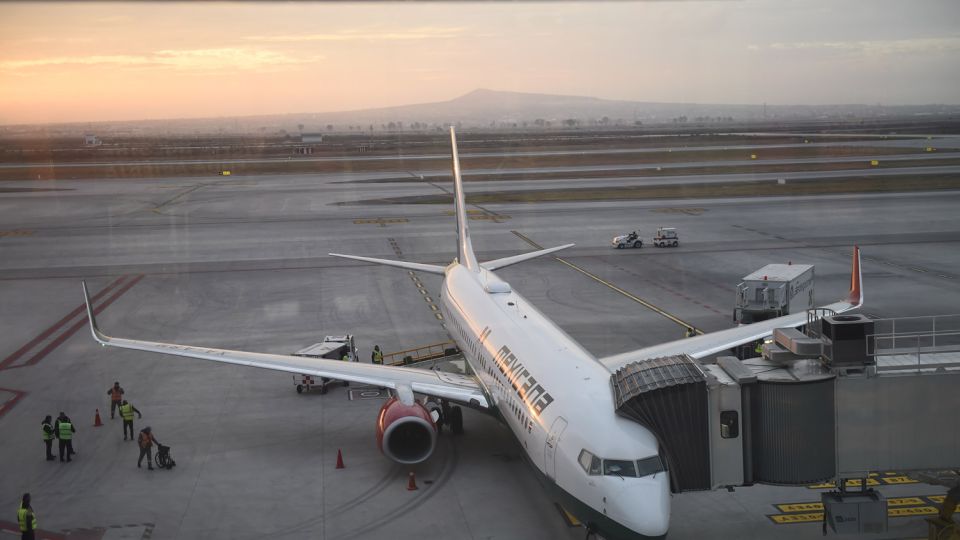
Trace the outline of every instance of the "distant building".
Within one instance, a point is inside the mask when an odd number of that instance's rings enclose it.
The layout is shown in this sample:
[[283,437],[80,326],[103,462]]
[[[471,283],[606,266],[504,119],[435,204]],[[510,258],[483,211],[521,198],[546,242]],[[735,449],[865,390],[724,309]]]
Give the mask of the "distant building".
[[301,133],[301,143],[323,143],[323,134],[315,133]]
[[84,138],[84,146],[98,146],[102,144],[102,140],[95,135],[87,134]]

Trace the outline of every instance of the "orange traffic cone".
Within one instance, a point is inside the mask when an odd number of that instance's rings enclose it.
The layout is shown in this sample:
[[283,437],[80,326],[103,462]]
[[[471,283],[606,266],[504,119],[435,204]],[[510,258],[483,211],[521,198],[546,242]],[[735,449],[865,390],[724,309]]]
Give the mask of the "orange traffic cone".
[[409,474],[409,478],[408,483],[407,490],[411,491],[414,490],[418,490],[415,479],[415,474],[412,470]]
[[99,412],[99,411],[98,407],[96,410],[94,427],[99,427],[103,425]]
[[345,468],[344,462],[343,461],[342,454],[340,449],[338,449],[337,459],[336,464],[336,469],[341,469]]

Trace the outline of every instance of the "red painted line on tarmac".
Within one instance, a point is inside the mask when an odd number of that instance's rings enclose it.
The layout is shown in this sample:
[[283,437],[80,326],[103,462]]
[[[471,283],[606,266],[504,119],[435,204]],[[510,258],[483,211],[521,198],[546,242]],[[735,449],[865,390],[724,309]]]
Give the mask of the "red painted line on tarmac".
[[[35,531],[35,538],[39,540],[67,540],[68,536],[62,534],[39,529]],[[6,532],[9,531],[14,533],[19,536],[20,535],[19,524],[15,522],[0,520],[0,531]],[[43,517],[41,514],[40,516],[41,520]]]
[[7,401],[0,405],[0,419],[15,406],[18,401],[28,394],[27,392],[13,389],[4,388],[0,388],[0,390],[14,394],[14,397],[7,400]]
[[[85,314],[83,318],[61,334],[54,340],[28,360],[22,364],[15,366],[8,367],[7,369],[11,369],[33,365],[41,361],[45,356],[58,347],[81,328],[88,324],[88,318]],[[93,309],[95,315],[100,313],[121,296],[146,276],[144,274],[140,274],[125,284],[109,298]]]
[[[45,340],[72,319],[84,311],[85,305],[80,305],[63,318],[47,329],[29,342],[0,362],[0,370],[6,369],[10,365],[34,347]],[[125,280],[129,276],[121,276],[91,298],[94,303]]]

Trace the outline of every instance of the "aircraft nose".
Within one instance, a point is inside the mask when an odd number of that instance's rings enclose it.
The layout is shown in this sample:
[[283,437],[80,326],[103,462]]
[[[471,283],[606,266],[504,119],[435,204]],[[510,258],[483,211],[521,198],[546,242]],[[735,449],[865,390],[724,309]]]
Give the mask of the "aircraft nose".
[[669,474],[662,472],[654,476],[635,480],[636,485],[632,486],[620,494],[612,505],[617,515],[617,520],[635,532],[648,537],[663,537],[668,532],[670,516],[670,505]]

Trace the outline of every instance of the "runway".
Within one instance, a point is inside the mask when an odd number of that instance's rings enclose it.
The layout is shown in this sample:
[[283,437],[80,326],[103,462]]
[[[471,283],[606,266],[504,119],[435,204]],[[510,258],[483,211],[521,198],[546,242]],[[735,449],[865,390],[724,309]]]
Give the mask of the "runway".
[[[375,343],[389,352],[447,340],[446,330],[404,271],[330,258],[331,251],[432,263],[448,263],[454,255],[455,231],[447,205],[356,205],[364,199],[441,193],[435,185],[342,183],[377,174],[56,181],[48,185],[65,191],[0,193],[0,400],[2,504],[11,509],[23,491],[31,491],[43,530],[96,537],[206,538],[422,538],[581,539],[583,530],[569,525],[524,462],[509,432],[490,417],[467,411],[464,436],[442,435],[435,457],[414,469],[420,490],[407,492],[407,469],[388,462],[376,449],[374,424],[381,401],[335,387],[328,395],[295,393],[290,375],[98,347],[82,325],[80,280],[85,278],[103,308],[98,320],[108,335],[287,354],[331,335],[354,333],[365,361]],[[517,232],[544,246],[575,242],[562,256],[587,271],[707,331],[730,327],[735,287],[741,277],[770,262],[815,264],[817,302],[830,303],[847,291],[851,246],[861,245],[867,314],[880,317],[955,313],[960,294],[959,191],[877,195],[492,205],[471,208],[473,243],[482,260],[530,250]],[[674,322],[548,257],[505,269],[499,275],[599,358],[683,336],[683,329]],[[777,524],[775,504],[819,501],[819,489],[758,486],[728,491],[674,495],[670,538],[809,538],[820,535],[820,523]],[[145,417],[135,427],[152,426],[160,442],[170,445],[178,466],[170,472],[136,469],[137,450],[121,439],[119,419],[92,428],[95,408],[108,418],[106,390],[116,379]],[[43,461],[39,424],[44,415],[64,410],[77,422],[77,460],[69,464]],[[658,225],[678,228],[682,245],[675,249],[613,250],[609,238],[633,229],[650,238]],[[890,531],[869,538],[921,537],[926,533],[923,515],[890,518]],[[467,191],[576,185],[571,181],[470,182]],[[928,497],[944,490],[919,484],[889,484],[882,488],[887,497]],[[438,278],[421,276],[430,297],[439,292]],[[646,180],[616,178],[599,185],[632,185]],[[347,468],[335,470],[336,451],[342,450]],[[32,187],[37,183],[4,181],[3,187]]]

